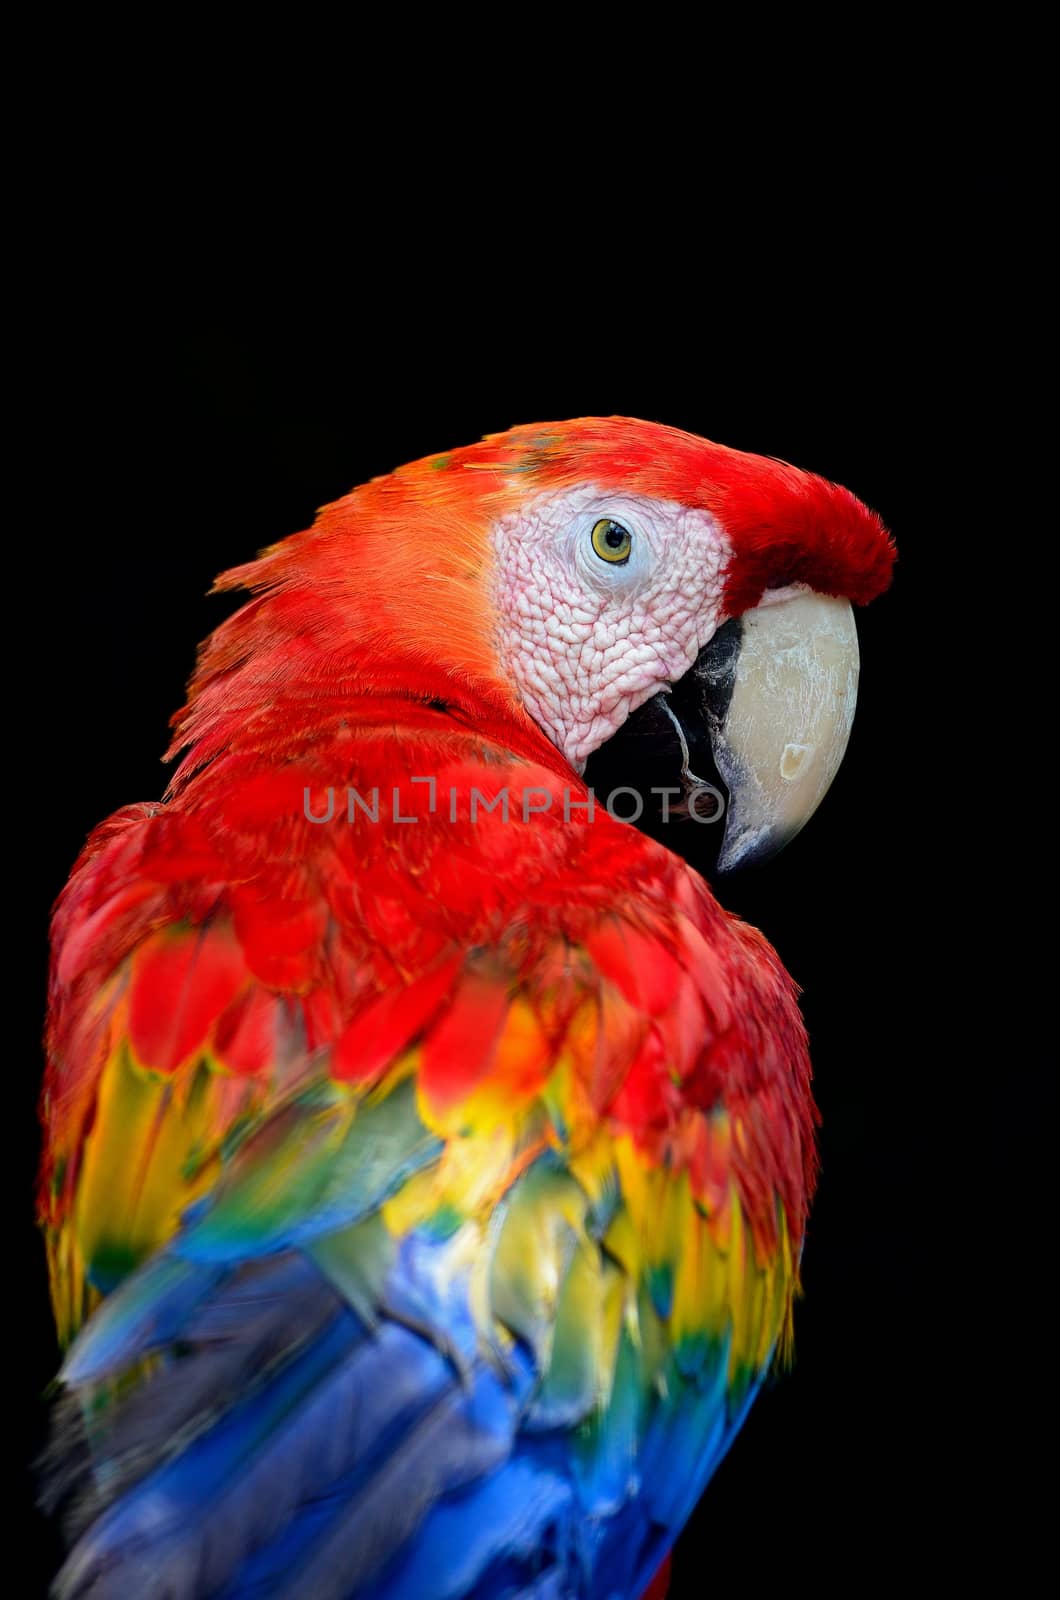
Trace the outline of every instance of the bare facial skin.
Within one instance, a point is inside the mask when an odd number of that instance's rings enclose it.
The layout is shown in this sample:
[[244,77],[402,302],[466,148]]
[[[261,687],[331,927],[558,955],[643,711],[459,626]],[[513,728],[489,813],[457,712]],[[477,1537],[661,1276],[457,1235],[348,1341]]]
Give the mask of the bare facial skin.
[[[499,618],[498,645],[501,659],[529,714],[580,772],[590,754],[613,735],[635,709],[686,673],[719,624],[724,569],[731,553],[727,538],[710,514],[671,502],[583,487],[544,495],[494,526],[497,575],[495,597]],[[594,545],[593,529],[607,518],[629,534],[629,556],[618,562],[601,557]]]

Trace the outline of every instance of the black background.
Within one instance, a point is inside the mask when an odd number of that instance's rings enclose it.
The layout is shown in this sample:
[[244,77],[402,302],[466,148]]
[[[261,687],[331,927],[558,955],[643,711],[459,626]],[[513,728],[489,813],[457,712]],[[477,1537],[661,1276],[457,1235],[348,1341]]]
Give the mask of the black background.
[[[785,854],[757,875],[723,883],[720,898],[763,929],[803,988],[822,1115],[822,1180],[807,1240],[794,1369],[766,1390],[676,1550],[674,1600],[754,1579],[756,1592],[799,1575],[823,1590],[949,1570],[939,1524],[961,1448],[952,1413],[965,1403],[951,1362],[976,1313],[952,1260],[964,1204],[948,1173],[954,1111],[976,1071],[975,1051],[956,1044],[953,1018],[975,1004],[976,977],[948,954],[961,922],[966,823],[990,810],[991,764],[965,743],[966,683],[949,633],[960,582],[990,523],[983,481],[1010,338],[1002,281],[1012,197],[1004,178],[986,170],[944,184],[845,183],[809,218],[780,185],[753,240],[735,226],[623,229],[609,212],[553,228],[546,201],[456,250],[436,214],[382,238],[344,207],[304,235],[305,257],[286,275],[267,228],[235,256],[185,201],[146,247],[133,210],[88,286],[76,280],[48,339],[39,413],[47,463],[23,539],[40,565],[29,617],[19,620],[33,642],[33,818],[40,829],[17,999],[28,1042],[18,1064],[22,1301],[31,1342],[21,1399],[39,1441],[40,1394],[55,1367],[44,1275],[30,1208],[48,908],[88,830],[116,806],[161,795],[168,715],[180,704],[195,645],[233,604],[203,597],[215,573],[310,521],[316,508],[373,474],[516,423],[616,412],[664,421],[735,446],[784,457],[846,484],[885,517],[901,554],[892,591],[860,615],[862,694],[847,760],[818,816]],[[1003,1125],[993,1127],[991,1182],[1011,1153]],[[44,1574],[52,1555],[47,1533],[35,1523],[34,1571]]]

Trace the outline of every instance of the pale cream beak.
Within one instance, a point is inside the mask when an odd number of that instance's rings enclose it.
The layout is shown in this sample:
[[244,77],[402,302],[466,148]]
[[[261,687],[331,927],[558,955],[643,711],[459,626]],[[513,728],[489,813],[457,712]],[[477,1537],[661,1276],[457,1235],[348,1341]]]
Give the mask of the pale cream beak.
[[712,742],[716,766],[730,793],[717,869],[721,872],[759,861],[781,849],[806,824],[827,792],[846,751],[855,709],[859,666],[858,641],[850,603],[799,589],[767,595],[760,606],[744,615],[731,695],[723,714],[713,719]]

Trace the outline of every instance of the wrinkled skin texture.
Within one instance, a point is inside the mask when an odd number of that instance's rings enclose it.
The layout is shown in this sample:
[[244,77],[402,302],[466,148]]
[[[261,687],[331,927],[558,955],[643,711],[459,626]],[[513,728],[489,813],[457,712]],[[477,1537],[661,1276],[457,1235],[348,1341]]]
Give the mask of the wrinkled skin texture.
[[[731,553],[727,539],[707,512],[639,496],[607,493],[593,487],[546,495],[500,521],[494,535],[500,656],[510,679],[519,685],[522,702],[537,723],[580,771],[587,756],[615,732],[648,697],[684,676],[715,631],[721,610],[724,567]],[[596,520],[614,518],[635,540],[629,561],[611,566],[594,555],[589,535]]]

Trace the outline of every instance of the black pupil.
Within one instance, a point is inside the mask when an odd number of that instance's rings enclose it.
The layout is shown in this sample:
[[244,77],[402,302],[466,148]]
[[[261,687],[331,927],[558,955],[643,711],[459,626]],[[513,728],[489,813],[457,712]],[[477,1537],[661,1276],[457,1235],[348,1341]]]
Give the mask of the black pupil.
[[604,536],[604,541],[610,549],[616,550],[622,547],[626,540],[627,535],[623,527],[615,522],[610,522]]

